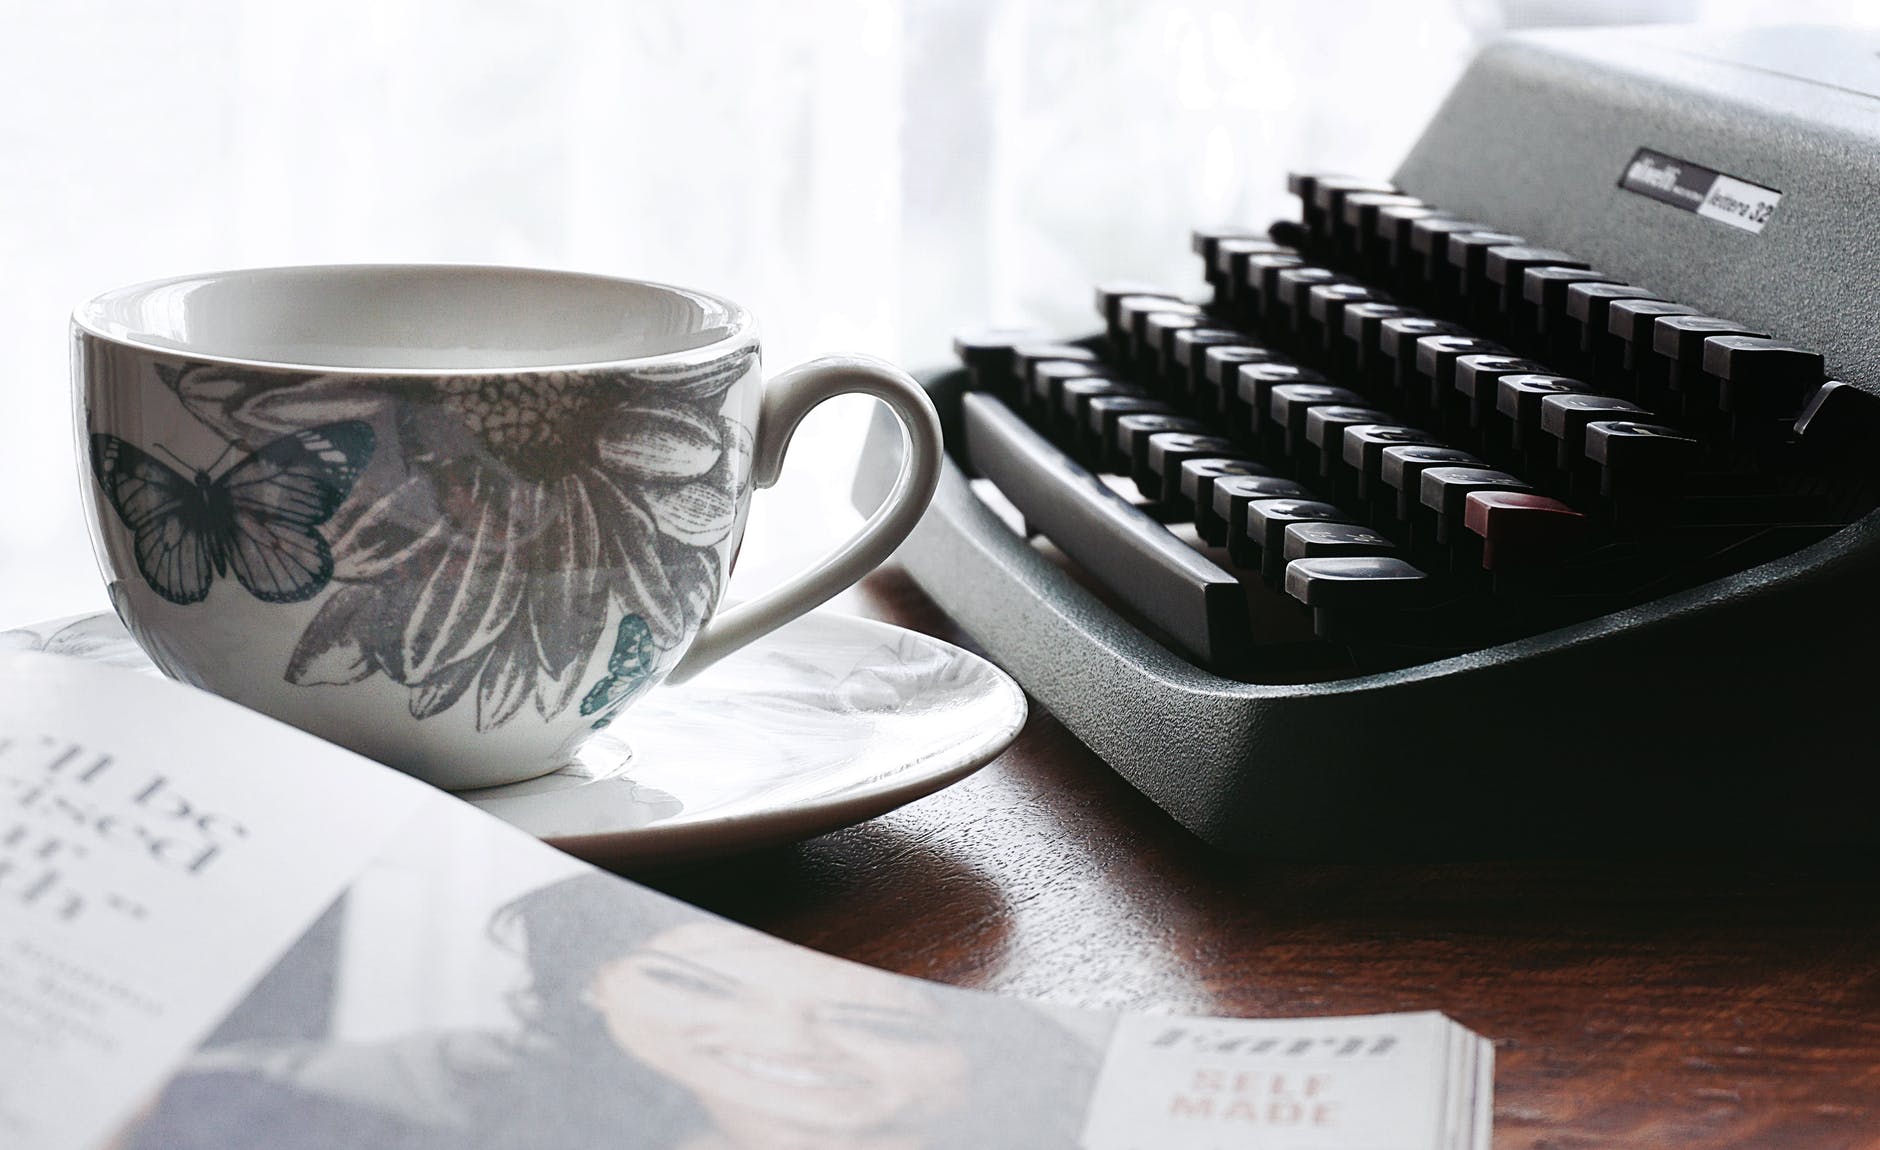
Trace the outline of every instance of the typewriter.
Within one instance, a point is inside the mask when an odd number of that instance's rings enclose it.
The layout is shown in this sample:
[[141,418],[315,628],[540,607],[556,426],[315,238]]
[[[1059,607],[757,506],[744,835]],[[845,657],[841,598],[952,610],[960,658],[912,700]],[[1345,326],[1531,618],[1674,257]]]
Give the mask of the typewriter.
[[[1804,846],[1873,841],[1880,607],[1880,40],[1827,28],[1701,34],[1685,29],[1534,33],[1497,42],[1480,53],[1391,179],[1296,174],[1299,217],[1260,227],[1201,227],[1191,235],[1202,287],[1097,284],[1090,332],[965,332],[956,366],[924,377],[946,425],[951,460],[933,508],[901,554],[914,579],[1044,706],[1135,787],[1211,845],[1272,856],[1351,859]],[[887,488],[901,446],[891,419],[872,424],[854,499],[871,508]]]

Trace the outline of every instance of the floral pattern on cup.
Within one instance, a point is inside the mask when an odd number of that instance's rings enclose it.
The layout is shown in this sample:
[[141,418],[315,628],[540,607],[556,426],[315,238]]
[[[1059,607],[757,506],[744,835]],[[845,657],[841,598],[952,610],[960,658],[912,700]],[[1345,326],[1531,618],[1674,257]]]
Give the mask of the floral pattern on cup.
[[[310,428],[365,425],[376,442],[369,473],[309,531],[331,552],[330,591],[301,635],[285,670],[285,680],[299,685],[350,684],[381,675],[409,689],[409,713],[421,720],[463,703],[473,705],[479,731],[502,726],[528,706],[547,719],[583,698],[581,712],[604,721],[671,665],[723,592],[734,524],[749,495],[751,438],[744,424],[723,412],[727,390],[757,366],[755,349],[747,346],[707,362],[620,370],[490,372],[437,377],[337,373],[303,376],[217,364],[192,364],[158,372],[186,409],[232,447],[257,452]],[[586,685],[582,673],[603,643],[613,651],[606,675]]]

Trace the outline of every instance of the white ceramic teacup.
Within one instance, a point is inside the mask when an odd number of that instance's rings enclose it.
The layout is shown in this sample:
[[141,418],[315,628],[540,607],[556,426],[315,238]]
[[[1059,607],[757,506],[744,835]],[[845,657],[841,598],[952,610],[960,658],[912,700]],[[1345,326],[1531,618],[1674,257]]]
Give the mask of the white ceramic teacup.
[[[164,671],[450,789],[489,786],[542,774],[567,763],[585,738],[662,679],[684,677],[825,600],[882,561],[917,523],[938,479],[941,433],[930,401],[904,372],[866,358],[825,358],[762,381],[755,323],[742,307],[699,291],[590,275],[491,267],[366,265],[248,270],[178,278],[110,291],[74,312],[76,412],[92,536],[119,615]],[[713,615],[739,546],[752,488],[773,483],[797,422],[825,398],[854,391],[875,396],[893,408],[908,435],[902,471],[890,496],[853,538],[816,566],[760,598]]]

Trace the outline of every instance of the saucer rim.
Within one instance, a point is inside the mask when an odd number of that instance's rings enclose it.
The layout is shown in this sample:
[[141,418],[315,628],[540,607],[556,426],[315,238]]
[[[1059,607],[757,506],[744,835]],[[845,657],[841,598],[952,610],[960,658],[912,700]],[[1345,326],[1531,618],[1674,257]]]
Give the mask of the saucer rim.
[[[774,847],[843,829],[892,811],[944,789],[980,770],[1011,746],[1029,719],[1029,700],[1013,678],[982,655],[930,634],[883,620],[835,611],[812,610],[791,623],[810,619],[891,639],[906,635],[969,660],[981,672],[989,692],[1007,696],[1009,722],[961,741],[945,759],[945,766],[921,770],[911,764],[886,777],[836,796],[753,813],[715,816],[691,821],[678,820],[610,831],[587,831],[564,835],[540,835],[475,802],[474,796],[502,789],[493,787],[451,794],[551,846],[598,865],[649,870],[692,863]],[[631,707],[614,722],[631,722]],[[736,841],[720,841],[729,833]]]

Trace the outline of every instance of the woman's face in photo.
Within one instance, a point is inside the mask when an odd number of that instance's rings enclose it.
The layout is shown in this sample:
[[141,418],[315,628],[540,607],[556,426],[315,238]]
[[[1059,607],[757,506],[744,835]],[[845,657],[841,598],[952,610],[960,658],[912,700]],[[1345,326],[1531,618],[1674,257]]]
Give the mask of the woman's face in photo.
[[715,1118],[761,1118],[785,1128],[850,1133],[903,1129],[962,1104],[969,1062],[929,1000],[914,985],[833,966],[830,960],[725,924],[701,922],[667,930],[640,949],[600,968],[587,995],[617,1045],[691,1091]]

